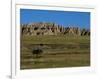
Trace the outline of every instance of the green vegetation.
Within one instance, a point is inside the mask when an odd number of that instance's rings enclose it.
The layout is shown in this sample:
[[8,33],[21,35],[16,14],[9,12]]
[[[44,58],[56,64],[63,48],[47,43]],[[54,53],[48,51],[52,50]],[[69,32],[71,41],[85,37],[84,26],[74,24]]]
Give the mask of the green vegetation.
[[[60,35],[36,35],[30,36],[24,35],[26,36],[21,36],[21,69],[29,69],[46,68],[52,68],[69,67],[74,67],[85,66],[89,66],[90,64],[90,36],[76,36]],[[39,58],[35,58],[32,53],[33,49],[41,44],[43,44],[42,48],[43,52]]]

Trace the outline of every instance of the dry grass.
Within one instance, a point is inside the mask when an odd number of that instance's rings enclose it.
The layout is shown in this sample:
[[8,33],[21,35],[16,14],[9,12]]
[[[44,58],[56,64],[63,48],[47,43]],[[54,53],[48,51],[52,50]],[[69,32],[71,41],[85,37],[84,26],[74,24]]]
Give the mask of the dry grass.
[[[88,36],[66,36],[62,35],[64,36],[25,36],[21,37],[21,69],[30,69],[45,68],[49,68],[66,67],[74,67],[85,66],[89,66],[90,64],[90,37]],[[43,53],[41,57],[39,58],[37,58],[33,57],[32,52],[33,48],[39,44],[43,44],[44,45],[42,49],[43,49]]]

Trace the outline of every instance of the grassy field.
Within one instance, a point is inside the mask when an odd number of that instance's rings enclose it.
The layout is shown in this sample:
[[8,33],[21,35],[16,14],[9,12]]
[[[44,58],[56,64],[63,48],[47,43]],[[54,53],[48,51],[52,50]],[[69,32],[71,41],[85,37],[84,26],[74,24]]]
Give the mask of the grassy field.
[[[47,35],[42,36],[38,35],[40,36],[21,36],[21,60],[20,65],[21,63],[21,69],[31,69],[48,68],[53,68],[68,67],[72,67],[89,66],[90,64],[90,36],[68,36],[64,35],[54,36],[49,36],[51,35],[45,36]],[[42,48],[43,52],[44,53],[40,56],[42,57],[37,58],[33,56],[32,51],[35,47],[41,45],[39,44],[43,44]]]

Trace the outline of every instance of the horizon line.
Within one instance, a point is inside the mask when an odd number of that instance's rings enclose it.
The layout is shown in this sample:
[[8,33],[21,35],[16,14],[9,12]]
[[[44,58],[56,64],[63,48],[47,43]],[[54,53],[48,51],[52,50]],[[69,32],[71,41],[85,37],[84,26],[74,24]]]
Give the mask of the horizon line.
[[54,23],[56,25],[57,25],[67,28],[65,27],[69,27],[72,28],[70,27],[74,28],[73,27],[85,29],[85,28],[89,29],[91,28],[85,27],[81,27],[77,25],[70,25],[70,24],[65,26],[60,24],[58,24],[54,22],[31,22],[29,23],[20,23],[21,26],[23,24],[28,25],[41,23],[49,23],[53,24]]

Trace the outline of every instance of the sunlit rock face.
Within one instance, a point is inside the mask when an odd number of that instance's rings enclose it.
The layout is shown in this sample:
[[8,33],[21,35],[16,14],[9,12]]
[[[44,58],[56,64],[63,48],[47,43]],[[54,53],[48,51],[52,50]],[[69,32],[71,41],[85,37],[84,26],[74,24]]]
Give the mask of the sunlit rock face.
[[42,23],[35,23],[27,24],[23,24],[19,25],[21,26],[21,35],[70,35],[83,36],[87,35],[88,37],[90,34],[90,30],[88,29],[82,29],[81,27],[81,29],[78,27],[74,27],[72,26],[68,27],[70,26],[66,27],[68,26],[65,27],[54,23],[46,23],[40,22]]

